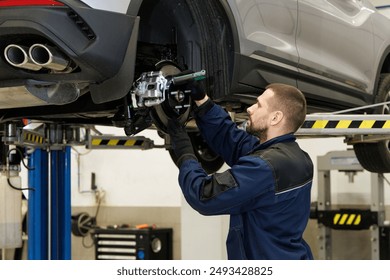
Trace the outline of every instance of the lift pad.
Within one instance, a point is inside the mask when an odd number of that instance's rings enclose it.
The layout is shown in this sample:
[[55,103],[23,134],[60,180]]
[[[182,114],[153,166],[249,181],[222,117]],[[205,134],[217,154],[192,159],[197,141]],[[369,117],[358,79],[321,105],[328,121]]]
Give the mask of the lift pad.
[[22,137],[23,143],[32,145],[36,145],[41,146],[45,145],[45,136],[42,134],[34,132],[28,131],[23,131],[22,133]]

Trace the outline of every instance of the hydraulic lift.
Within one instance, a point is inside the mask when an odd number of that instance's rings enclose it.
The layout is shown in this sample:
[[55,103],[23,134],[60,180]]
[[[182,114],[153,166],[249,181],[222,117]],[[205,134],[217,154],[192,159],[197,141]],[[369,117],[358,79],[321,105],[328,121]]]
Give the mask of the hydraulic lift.
[[[13,146],[23,148],[28,152],[28,167],[28,259],[71,259],[71,219],[70,178],[70,146],[84,146],[89,149],[143,149],[164,148],[165,145],[156,146],[152,140],[141,136],[133,137],[121,137],[98,134],[93,127],[52,124],[30,124],[24,127],[18,126],[15,122],[6,123],[2,141],[6,147]],[[337,115],[319,114],[317,115],[308,115],[302,128],[295,134],[299,137],[345,136],[349,143],[390,139],[390,117],[385,115]],[[371,206],[370,212],[366,214],[349,212],[350,217],[355,214],[356,219],[365,220],[366,216],[372,217],[369,223],[373,229],[373,240],[383,240],[381,244],[373,242],[373,258],[388,258],[388,245],[386,252],[379,247],[389,241],[389,231],[384,224],[383,184],[378,174],[373,174],[372,191],[375,202]],[[331,240],[327,227],[326,217],[330,211],[330,188],[328,184],[329,176],[326,167],[320,170],[322,179],[319,183],[320,194],[317,212],[319,223],[325,226],[322,231],[321,257],[325,259],[330,256]],[[7,178],[16,181],[19,175],[20,167],[7,161],[1,167]],[[347,219],[347,224],[353,223],[361,224],[341,213],[334,213],[332,218],[341,217],[339,221]],[[21,230],[16,229],[18,233],[13,235],[21,238]],[[20,191],[14,196],[19,199]]]
[[[89,149],[140,149],[144,150],[159,147],[150,139],[141,136],[133,137],[118,137],[107,135],[91,135],[94,129],[90,127],[34,123],[23,127],[11,122],[6,124],[2,140],[4,160],[0,162],[1,173],[0,182],[0,200],[2,209],[0,216],[0,246],[4,258],[5,249],[21,247],[22,243],[22,226],[21,211],[22,191],[28,191],[28,207],[27,216],[28,248],[27,255],[29,260],[66,260],[71,259],[71,234],[72,230],[71,203],[71,146],[84,146]],[[28,170],[28,188],[22,189],[20,174],[22,153],[27,153],[28,162],[25,166]],[[11,160],[10,150],[17,150],[19,160]],[[25,148],[25,152],[20,151]]]
[[[59,125],[50,125],[46,130],[46,135],[33,131],[18,129],[15,123],[7,123],[2,141],[6,147],[14,146],[13,150],[18,151],[20,155],[19,162],[10,163],[8,156],[2,170],[8,179],[2,188],[8,188],[12,187],[19,204],[22,198],[22,191],[28,191],[28,210],[27,214],[28,236],[28,259],[54,259],[71,259],[71,230],[70,223],[71,219],[70,164],[70,146],[62,145],[64,128]],[[20,163],[23,159],[22,148],[30,148],[28,162],[25,166],[28,170],[28,188],[21,189],[20,184],[15,185],[11,183],[20,180]],[[13,232],[12,238],[22,243],[22,231],[21,226]],[[13,224],[13,219],[8,217],[5,224]]]
[[317,158],[318,184],[318,201],[312,203],[311,218],[318,220],[319,234],[318,239],[319,243],[318,250],[320,259],[332,259],[332,234],[331,229],[338,230],[370,230],[371,234],[371,259],[377,260],[382,259],[390,260],[390,226],[385,217],[384,186],[384,179],[383,174],[371,173],[371,199],[370,204],[364,208],[346,208],[334,209],[331,197],[331,171],[334,170],[345,172],[350,176],[354,176],[356,172],[363,171],[352,149],[346,151],[333,151]]

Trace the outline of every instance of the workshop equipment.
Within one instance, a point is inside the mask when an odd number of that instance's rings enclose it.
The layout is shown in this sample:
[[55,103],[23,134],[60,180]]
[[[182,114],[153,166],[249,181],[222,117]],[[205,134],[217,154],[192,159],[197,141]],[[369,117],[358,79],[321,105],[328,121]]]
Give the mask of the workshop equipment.
[[95,256],[97,260],[172,260],[173,254],[173,245],[172,240],[173,230],[170,228],[157,228],[149,227],[140,229],[118,228],[113,229],[107,228],[96,228],[94,233],[95,247]]
[[318,157],[317,163],[318,177],[318,201],[313,203],[310,218],[318,220],[319,236],[318,238],[319,242],[318,250],[320,259],[332,259],[332,234],[331,229],[338,230],[370,230],[371,236],[371,259],[381,260],[386,259],[390,259],[390,229],[389,222],[385,217],[384,188],[384,183],[383,174],[371,173],[371,203],[364,208],[346,208],[334,209],[335,205],[332,204],[331,193],[331,170],[339,170],[353,176],[356,172],[364,170],[357,159],[353,150],[345,151],[332,151],[323,156]]
[[[3,249],[14,248],[18,248],[22,246],[22,192],[18,190],[11,187],[20,188],[21,186],[21,178],[18,171],[12,171],[8,172],[9,176],[4,173],[6,172],[0,172],[0,248]],[[8,185],[12,183],[12,187]]]

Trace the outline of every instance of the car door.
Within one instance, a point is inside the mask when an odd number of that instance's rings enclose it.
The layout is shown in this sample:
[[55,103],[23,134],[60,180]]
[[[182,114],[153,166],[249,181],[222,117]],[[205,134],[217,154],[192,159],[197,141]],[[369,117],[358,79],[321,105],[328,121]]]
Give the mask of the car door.
[[298,0],[298,17],[297,48],[299,55],[299,66],[300,78],[297,83],[301,90],[314,94],[316,99],[330,102],[351,103],[358,105],[364,105],[363,99],[366,93],[372,93],[371,82],[374,70],[372,23],[369,16],[374,12],[362,6],[361,0]]
[[[295,75],[297,71],[298,55],[296,48],[295,41],[297,26],[297,0],[228,0],[229,5],[234,15],[240,39],[240,52],[243,56],[252,58],[249,63],[253,63],[253,60],[257,61],[257,70],[266,82],[279,82],[283,81],[292,84],[296,85]],[[257,76],[250,81],[243,78],[240,82],[250,84],[260,80]],[[242,69],[241,73],[246,72]]]

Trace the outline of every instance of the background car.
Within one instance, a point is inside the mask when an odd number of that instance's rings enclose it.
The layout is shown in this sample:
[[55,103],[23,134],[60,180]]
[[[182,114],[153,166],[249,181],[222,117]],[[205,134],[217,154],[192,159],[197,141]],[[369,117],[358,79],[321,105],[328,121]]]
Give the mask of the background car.
[[[166,85],[168,78],[188,69],[206,71],[206,86],[210,96],[234,115],[237,122],[244,120],[246,108],[251,105],[267,84],[277,82],[296,86],[304,92],[311,112],[330,112],[388,101],[390,86],[390,20],[379,13],[369,1],[321,0],[317,1],[287,0],[240,1],[236,0],[121,1],[113,2],[93,0],[27,0],[23,1],[1,0],[0,5],[0,106],[0,116],[3,124],[19,122],[23,118],[44,122],[71,125],[113,125],[123,127],[127,135],[134,135],[146,128],[155,127],[164,134],[168,117],[177,117],[184,123],[190,118],[191,102],[187,95],[171,95]],[[367,170],[374,172],[390,172],[390,156],[388,140],[372,143],[360,143],[353,145],[358,159]],[[196,130],[188,129],[198,157],[210,173],[216,171],[224,163],[206,145]],[[384,105],[356,112],[389,114],[388,106]]]

